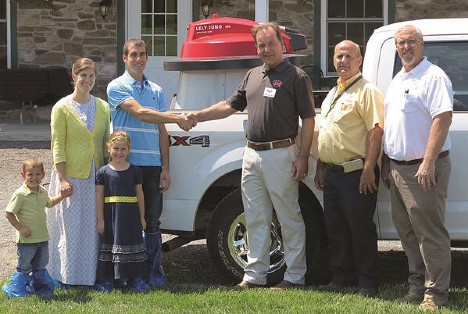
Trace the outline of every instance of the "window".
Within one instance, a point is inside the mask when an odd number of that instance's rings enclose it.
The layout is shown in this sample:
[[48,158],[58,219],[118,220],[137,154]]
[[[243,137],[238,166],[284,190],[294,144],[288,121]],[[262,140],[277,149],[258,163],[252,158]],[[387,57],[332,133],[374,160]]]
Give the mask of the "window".
[[8,29],[7,28],[7,1],[4,1],[0,3],[0,69],[6,69],[7,67],[7,33]]
[[144,40],[148,47],[148,56],[177,56],[177,25],[178,21],[177,6],[177,0],[142,0],[141,5],[141,37]]
[[325,25],[326,36],[322,40],[322,44],[325,49],[321,49],[323,53],[322,57],[323,63],[322,69],[326,69],[326,75],[337,75],[333,63],[333,55],[336,44],[346,39],[356,42],[361,48],[361,52],[364,56],[365,50],[365,46],[374,29],[384,25],[384,9],[387,4],[387,0],[327,0],[322,10],[323,16],[326,16]]
[[[468,42],[464,41],[465,42],[429,42],[425,41],[424,46],[424,55],[427,56],[428,60],[442,68],[450,78],[454,94],[454,111],[468,111],[468,65],[466,61],[468,57]],[[396,53],[395,57],[394,76],[402,67],[401,60]]]

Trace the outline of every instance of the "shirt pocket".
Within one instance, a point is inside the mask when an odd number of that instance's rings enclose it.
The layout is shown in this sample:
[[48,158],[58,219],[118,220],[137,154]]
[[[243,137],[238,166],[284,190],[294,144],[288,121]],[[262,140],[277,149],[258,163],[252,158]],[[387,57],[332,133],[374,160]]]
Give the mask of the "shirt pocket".
[[346,117],[353,113],[354,109],[352,108],[354,107],[353,104],[347,102],[345,103],[341,103],[340,105],[340,109],[336,111],[336,115],[334,119],[337,122],[341,120],[346,119]]
[[403,103],[402,101],[402,106],[401,110],[406,113],[413,112],[417,110],[418,106],[418,97],[414,95],[410,94],[405,94],[404,99]]

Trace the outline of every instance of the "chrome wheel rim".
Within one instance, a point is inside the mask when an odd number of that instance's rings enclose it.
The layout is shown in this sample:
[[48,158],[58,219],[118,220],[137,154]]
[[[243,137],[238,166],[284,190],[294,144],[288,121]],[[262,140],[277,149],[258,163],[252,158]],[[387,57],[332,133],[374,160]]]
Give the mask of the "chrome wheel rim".
[[[244,212],[233,220],[228,235],[229,252],[234,261],[241,267],[245,268],[247,264],[247,257],[249,249],[249,242],[247,229]],[[270,238],[270,262],[269,273],[274,272],[281,268],[284,264],[284,252],[281,232],[281,228],[275,216],[271,225]]]

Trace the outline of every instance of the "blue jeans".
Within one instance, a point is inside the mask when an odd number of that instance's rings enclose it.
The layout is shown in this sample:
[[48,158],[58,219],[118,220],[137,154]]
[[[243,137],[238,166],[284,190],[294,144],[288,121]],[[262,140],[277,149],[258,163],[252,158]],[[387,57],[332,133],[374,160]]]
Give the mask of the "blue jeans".
[[143,182],[142,186],[144,194],[145,208],[145,215],[146,227],[145,231],[148,233],[154,233],[159,232],[160,218],[162,213],[163,205],[163,198],[161,193],[159,187],[160,176],[162,168],[159,166],[140,166],[143,172]]
[[17,243],[17,248],[18,262],[17,271],[26,273],[35,272],[35,271],[45,269],[47,265],[49,258],[48,245],[48,241],[43,242],[35,243]]

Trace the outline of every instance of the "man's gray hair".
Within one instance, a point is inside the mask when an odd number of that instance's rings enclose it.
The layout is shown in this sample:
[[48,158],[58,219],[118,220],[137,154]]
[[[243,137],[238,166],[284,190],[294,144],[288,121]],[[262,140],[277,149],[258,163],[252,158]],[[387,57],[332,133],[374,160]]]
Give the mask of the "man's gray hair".
[[401,27],[396,30],[394,35],[395,41],[399,33],[402,32],[410,30],[412,30],[416,32],[416,39],[419,41],[423,42],[423,35],[420,29],[416,27],[413,25],[408,24]]

